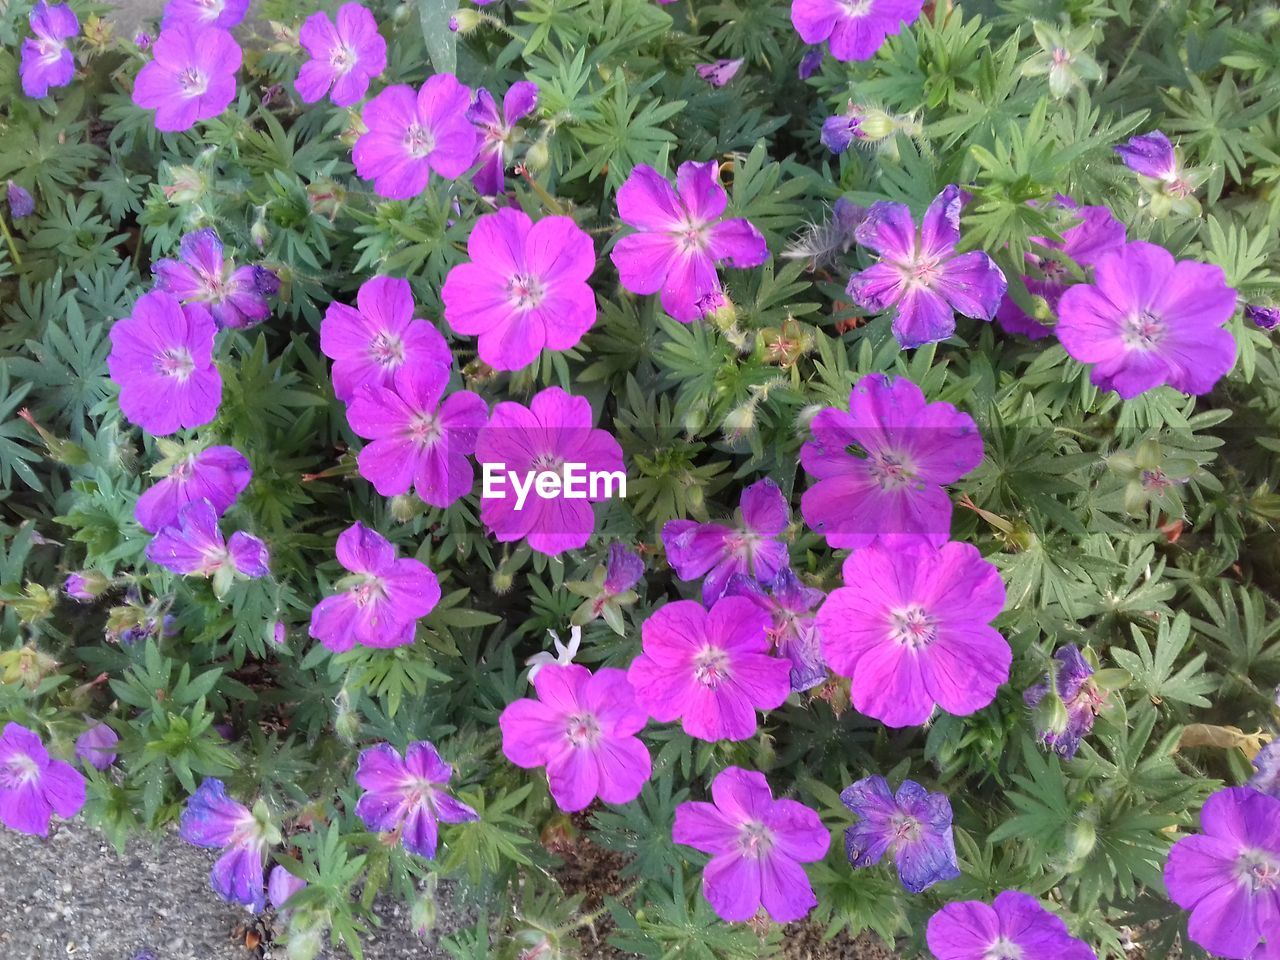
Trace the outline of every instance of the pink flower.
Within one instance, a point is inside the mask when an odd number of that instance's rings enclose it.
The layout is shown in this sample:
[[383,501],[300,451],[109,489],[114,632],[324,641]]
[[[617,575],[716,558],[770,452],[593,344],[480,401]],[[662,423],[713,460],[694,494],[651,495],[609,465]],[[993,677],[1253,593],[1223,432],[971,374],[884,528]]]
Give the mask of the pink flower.
[[791,691],[789,662],[769,655],[768,629],[773,625],[768,613],[744,597],[724,597],[707,610],[695,601],[671,601],[653,613],[642,625],[643,652],[631,664],[627,674],[640,703],[654,719],[663,722],[681,720],[684,731],[692,737],[713,742],[725,739],[739,741],[751,737],[757,729],[756,710],[779,708]]
[[171,470],[140,496],[135,506],[135,520],[151,534],[175,522],[182,507],[189,503],[203,500],[209,502],[219,517],[233,504],[238,496],[248,485],[252,477],[252,470],[248,461],[240,452],[229,446],[215,446],[178,458]]
[[532,678],[539,699],[520,699],[508,705],[499,718],[504,753],[513,764],[528,769],[545,766],[551,794],[557,805],[567,813],[584,809],[597,797],[608,803],[625,804],[638,796],[651,771],[650,753],[637,736],[649,718],[637,702],[625,673],[615,668],[603,668],[593,674],[580,665],[546,664]]
[[248,9],[250,0],[168,0],[164,8],[161,26],[165,29],[177,24],[189,25],[195,28],[211,26],[229,30],[238,25],[243,19]]
[[574,347],[597,319],[596,299],[588,281],[596,263],[593,240],[568,217],[550,216],[535,223],[522,211],[506,208],[478,218],[467,243],[471,261],[451,268],[441,292],[446,320],[457,333],[478,336],[478,354],[483,361],[498,370],[519,370],[533,362],[543,349],[564,350]]
[[75,69],[75,59],[66,42],[79,33],[80,24],[69,4],[49,4],[44,0],[38,0],[28,15],[33,36],[22,41],[20,74],[23,91],[28,97],[43,98],[51,87],[61,87],[71,82]]
[[180,243],[180,260],[165,258],[154,263],[153,269],[158,289],[166,290],[183,302],[201,302],[208,305],[215,322],[219,327],[247,327],[270,316],[269,298],[278,292],[280,280],[271,270],[255,265],[237,265],[229,258],[224,258],[224,248],[214,229],[206,228],[184,235]]
[[365,94],[371,80],[386,68],[386,42],[378,31],[378,25],[372,13],[358,3],[345,3],[338,9],[336,25],[326,11],[318,11],[308,16],[299,33],[299,42],[312,58],[300,67],[295,87],[304,102],[311,103],[318,101],[328,92],[333,103],[338,106],[355,105]]
[[803,41],[808,44],[818,44],[828,40],[832,56],[841,61],[870,59],[890,36],[895,35],[918,18],[922,10],[923,0],[792,0],[791,16],[793,24]]
[[155,127],[161,131],[182,131],[191,128],[197,121],[212,118],[222,113],[235,97],[235,76],[242,62],[242,51],[229,32],[217,27],[200,27],[180,22],[163,29],[153,45],[153,60],[142,68],[135,81],[132,97],[138,107],[156,110]]
[[515,125],[536,108],[539,87],[531,81],[518,81],[510,87],[504,97],[501,113],[489,91],[483,88],[477,89],[474,101],[468,110],[467,117],[479,130],[482,138],[478,154],[480,167],[472,178],[473,185],[482,196],[496,196],[503,193],[506,167],[519,133]]
[[52,815],[67,819],[75,816],[85,804],[85,782],[83,776],[65,761],[51,758],[39,737],[25,727],[10,721],[0,734],[0,824],[15,831],[42,837],[47,836]]
[[146,547],[146,558],[177,574],[215,577],[215,593],[223,590],[236,575],[248,578],[259,578],[269,574],[269,555],[266,545],[258,538],[241,531],[235,532],[225,541],[218,525],[218,514],[208,501],[200,500],[186,504],[180,509],[176,523],[161,530]]
[[776,923],[788,923],[805,917],[818,902],[801,863],[821,861],[830,846],[830,835],[815,811],[792,799],[774,799],[764,775],[732,766],[719,773],[710,787],[714,803],[686,802],[676,808],[672,839],[712,856],[703,873],[703,893],[719,917],[728,922],[749,921],[762,908]]
[[726,261],[734,268],[756,267],[768,258],[767,246],[761,233],[744,218],[722,219],[728,196],[718,179],[717,164],[686,162],[679,167],[675,188],[652,167],[638,164],[616,194],[619,218],[638,231],[620,239],[610,254],[625,289],[638,294],[661,293],[662,308],[675,319],[689,323],[703,315],[698,302],[721,289],[715,265]]
[[361,752],[355,779],[365,792],[356,804],[356,813],[372,832],[399,831],[402,846],[408,851],[428,859],[435,858],[438,842],[438,823],[459,823],[478,821],[479,816],[473,808],[450,795],[445,789],[454,772],[430,742],[418,741],[409,744],[403,758],[389,743],[382,743]]

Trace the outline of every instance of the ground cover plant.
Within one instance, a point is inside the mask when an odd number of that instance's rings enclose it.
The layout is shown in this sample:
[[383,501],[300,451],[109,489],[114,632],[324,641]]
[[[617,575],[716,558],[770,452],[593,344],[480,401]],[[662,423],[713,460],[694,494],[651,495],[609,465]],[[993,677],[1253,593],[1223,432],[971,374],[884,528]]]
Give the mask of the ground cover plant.
[[[340,943],[358,957],[379,896],[402,898],[431,937],[442,880],[479,908],[479,923],[443,941],[455,957],[559,957],[606,949],[653,958],[769,957],[807,929],[847,957],[860,933],[939,960],[1199,955],[1280,959],[1279,494],[1280,10],[1205,0],[723,0],[517,0],[310,5],[170,0],[157,30],[118,37],[106,6],[39,2],[0,13],[0,722],[0,824],[39,836],[79,813],[114,840],[174,823],[186,841],[219,851],[210,883],[249,911],[276,910],[275,940],[296,959]],[[578,884],[562,865],[591,851],[614,865],[604,886]]]

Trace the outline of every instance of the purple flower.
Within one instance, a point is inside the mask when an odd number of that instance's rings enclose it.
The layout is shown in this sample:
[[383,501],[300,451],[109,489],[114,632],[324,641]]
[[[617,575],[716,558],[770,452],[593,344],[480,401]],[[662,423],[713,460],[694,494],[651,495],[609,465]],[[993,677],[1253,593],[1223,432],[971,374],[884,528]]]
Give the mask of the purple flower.
[[1247,319],[1263,330],[1271,331],[1280,326],[1280,307],[1272,306],[1246,305],[1244,313]]
[[260,321],[271,315],[267,299],[278,291],[280,283],[275,273],[257,265],[236,266],[232,259],[224,257],[224,246],[213,229],[205,228],[185,235],[179,245],[180,260],[162,259],[152,264],[157,289],[166,290],[182,301],[207,304],[218,328],[243,328]]
[[398,831],[405,851],[433,860],[437,850],[439,821],[452,824],[480,820],[476,811],[447,793],[445,788],[452,775],[452,767],[442,759],[434,746],[425,740],[410,743],[403,758],[390,744],[382,743],[361,752],[354,780],[365,790],[357,803],[356,812],[371,831],[384,832]]
[[396,548],[376,532],[356,523],[339,536],[336,548],[337,559],[352,575],[337,582],[341,592],[323,599],[312,611],[309,634],[331,651],[344,652],[357,644],[380,649],[413,643],[417,620],[429,613],[440,599],[441,593],[437,578],[425,564],[413,558],[398,558]]
[[894,796],[884,777],[876,775],[857,781],[840,794],[841,801],[860,819],[845,831],[846,854],[853,867],[862,868],[879,863],[886,853],[893,857],[903,886],[912,893],[918,893],[939,882],[959,877],[952,825],[953,814],[948,797],[941,793],[930,793],[914,781],[904,780]]
[[153,533],[176,522],[181,508],[189,503],[206,500],[220,518],[248,485],[252,477],[252,469],[243,454],[229,446],[215,446],[178,458],[169,473],[141,494],[135,506],[135,518],[144,529]]
[[318,11],[308,16],[299,33],[299,41],[312,58],[301,66],[294,86],[305,103],[317,102],[328,92],[334,105],[347,107],[355,104],[366,94],[370,80],[386,68],[386,42],[378,31],[378,24],[370,11],[358,3],[345,3],[338,10],[336,24],[325,11]]
[[[817,481],[801,496],[801,511],[807,525],[824,535],[832,548],[859,548],[878,543],[897,545],[922,539],[939,546],[949,538],[952,504],[942,485],[952,483],[979,466],[982,458],[982,440],[972,419],[948,403],[927,403],[920,388],[902,376],[891,381],[885,374],[868,374],[851,390],[848,413],[836,408],[824,408],[811,422],[812,440],[802,445],[800,458],[805,471]],[[849,452],[851,447],[860,448],[864,457]]]
[[132,96],[135,106],[156,110],[155,127],[161,131],[183,131],[191,128],[197,121],[212,118],[222,113],[235,97],[237,72],[242,62],[242,51],[229,32],[216,27],[198,27],[190,23],[180,21],[163,29],[153,45],[153,60],[144,66],[135,80]]
[[477,158],[481,166],[473,176],[472,183],[482,196],[497,196],[504,192],[505,169],[517,137],[516,123],[536,109],[539,88],[532,81],[517,81],[506,92],[500,114],[492,95],[484,88],[477,88],[474,101],[467,110],[467,119],[478,128],[481,139]]
[[50,5],[44,0],[38,0],[30,12],[29,21],[34,36],[23,40],[21,51],[20,75],[23,91],[28,97],[43,98],[51,87],[60,87],[70,83],[75,71],[75,60],[65,41],[79,33],[79,22],[69,4]]
[[518,370],[530,365],[544,348],[562,351],[576,346],[598,317],[595,296],[588,281],[596,263],[593,239],[566,216],[551,216],[534,223],[527,214],[509,207],[478,218],[467,242],[470,261],[451,268],[441,291],[446,322],[458,333],[477,336],[479,357],[497,370]]
[[85,804],[85,782],[83,776],[68,763],[51,757],[37,735],[23,726],[9,722],[0,735],[0,823],[12,830],[42,837],[47,836],[52,814],[67,820],[76,815]]
[[250,0],[168,0],[164,9],[161,26],[165,29],[175,25],[189,25],[197,28],[207,26],[230,30],[242,21],[248,9]]
[[1190,939],[1214,955],[1239,960],[1275,960],[1280,943],[1280,799],[1243,787],[1231,787],[1212,794],[1201,811],[1202,834],[1181,838],[1172,848],[1163,874],[1171,901],[1192,912],[1187,927]]
[[1262,747],[1252,761],[1256,772],[1248,782],[1248,786],[1258,791],[1280,799],[1280,741],[1274,741]]
[[1235,311],[1236,292],[1227,286],[1221,267],[1192,261],[1176,261],[1163,247],[1136,241],[1101,257],[1094,267],[1094,284],[1080,284],[1065,290],[1059,302],[1058,336],[1070,357],[1093,366],[1090,377],[1094,384],[1128,399],[1166,383],[1187,394],[1206,394],[1234,363],[1237,349],[1233,335],[1223,327]]
[[755,267],[769,258],[763,235],[744,218],[722,219],[727,203],[727,193],[719,182],[716,162],[686,162],[678,169],[675,188],[652,167],[638,164],[616,194],[619,219],[638,231],[619,239],[611,254],[624,287],[635,294],[659,294],[664,311],[682,322],[691,322],[703,315],[698,302],[721,288],[715,265],[726,261],[734,268]]
[[206,424],[214,419],[222,396],[222,379],[211,358],[216,327],[209,311],[202,304],[181,305],[173,295],[164,291],[151,291],[137,299],[131,315],[115,323],[110,330],[112,349],[107,359],[110,376],[120,387],[119,404],[125,416],[148,432],[160,436]]
[[[557,386],[536,393],[527,408],[514,402],[498,403],[477,438],[475,456],[486,474],[479,518],[501,543],[525,539],[533,550],[552,556],[585,545],[595,527],[595,516],[590,504],[607,499],[617,480],[625,478],[622,451],[618,441],[605,430],[592,428],[594,416],[586,398],[572,396]],[[562,482],[543,489],[541,483],[526,487],[522,496],[518,484],[546,474],[559,474]],[[585,496],[566,496],[573,481],[569,474],[571,467],[578,481],[575,490]],[[590,484],[582,483],[584,475],[596,475]]]
[[798,75],[801,80],[806,80],[813,76],[821,67],[824,54],[822,46],[812,46],[807,49],[798,66]]
[[404,279],[376,276],[363,283],[358,290],[356,307],[336,302],[329,304],[320,328],[320,350],[334,361],[331,372],[335,394],[339,400],[349,403],[364,384],[391,389],[397,371],[403,366],[419,367],[425,364],[436,364],[447,371],[452,365],[452,355],[436,330],[425,321],[412,318],[415,310],[410,284]]
[[506,706],[499,719],[505,756],[515,765],[527,769],[545,766],[550,792],[559,809],[569,813],[585,809],[597,796],[606,803],[623,804],[638,796],[651,771],[650,753],[638,736],[649,716],[637,702],[626,673],[614,668],[602,668],[593,674],[581,665],[552,663],[542,666],[531,679],[539,699],[520,699]]
[[820,590],[806,586],[789,568],[782,568],[767,591],[753,579],[738,573],[731,577],[725,595],[744,597],[769,614],[773,623],[767,632],[776,655],[790,661],[790,681],[792,691],[803,691],[819,685],[827,679],[828,673],[822,654],[813,611],[827,596]]
[[99,721],[93,721],[80,735],[75,742],[75,756],[84,763],[90,765],[98,770],[107,770],[117,759],[116,747],[120,738],[109,725]]
[[927,545],[891,550],[880,548],[859,549],[847,558],[842,569],[846,585],[833,591],[817,614],[823,655],[836,673],[853,678],[851,697],[855,709],[893,728],[925,724],[937,706],[954,715],[966,716],[990,704],[999,686],[1007,681],[1012,655],[1008,642],[989,624],[1002,610],[1006,594],[998,572],[971,544],[951,542],[938,549]]
[[937,960],[1007,960],[1012,957],[1030,960],[1097,960],[1094,951],[1081,941],[1071,936],[1064,921],[1041,906],[1035,898],[1021,892],[1006,890],[998,895],[991,905],[978,901],[951,902],[930,917],[927,929],[927,943]]
[[924,0],[792,0],[791,15],[792,23],[803,41],[808,44],[819,44],[827,40],[833,56],[839,61],[866,60],[873,56],[888,36],[895,35],[904,27],[914,22],[920,14]]
[[[372,441],[360,451],[358,462],[361,475],[371,482],[383,497],[406,493],[412,485],[419,498],[431,505],[443,509],[471,491],[475,474],[468,457],[474,451],[477,432],[487,421],[488,406],[480,396],[464,390],[443,397],[451,373],[435,361],[403,365],[395,375],[394,390],[367,384],[358,391],[347,410],[348,420],[355,433]],[[438,331],[428,327],[431,336],[440,342],[430,350],[449,351]]]
[[615,542],[610,545],[602,588],[607,596],[615,596],[631,589],[643,576],[645,568],[644,562],[640,557],[621,542]]
[[267,848],[273,841],[278,843],[278,834],[265,817],[265,808],[253,811],[227,796],[224,783],[215,777],[204,780],[188,801],[180,817],[179,832],[182,838],[195,846],[224,850],[212,869],[210,879],[213,889],[227,901],[244,905],[256,913],[263,909],[266,901],[264,887],[264,861]]
[[703,894],[719,917],[728,922],[744,922],[755,916],[761,907],[778,924],[802,919],[818,903],[802,864],[821,860],[829,849],[830,835],[816,812],[795,800],[774,798],[764,775],[732,766],[719,773],[711,784],[712,802],[684,802],[676,807],[672,839],[712,856],[703,873]]
[[425,190],[431,171],[446,179],[456,179],[474,163],[477,149],[478,134],[466,117],[471,91],[452,74],[436,74],[429,77],[418,92],[405,84],[387,87],[365,105],[362,118],[368,132],[359,137],[353,148],[353,159],[357,174],[365,180],[372,180],[375,192],[385,198],[399,200],[411,199]]
[[63,592],[77,601],[86,602],[94,600],[109,584],[108,578],[96,571],[83,571],[70,573],[64,581]]
[[282,911],[291,897],[307,886],[307,881],[294,875],[281,865],[277,864],[270,871],[267,882],[267,894],[272,907],[278,911]]
[[[1091,731],[1095,717],[1105,703],[1105,698],[1091,678],[1095,671],[1074,644],[1068,644],[1055,653],[1056,689],[1065,706],[1067,722],[1061,730],[1037,730],[1038,739],[1066,759],[1073,758],[1083,739]],[[1024,694],[1024,701],[1031,707],[1038,705],[1048,693],[1048,683],[1042,683],[1029,688]]]
[[138,49],[142,52],[149,50],[154,40],[150,34],[144,31],[138,31],[133,38],[133,42]]
[[1162,182],[1188,193],[1190,189],[1183,180],[1174,148],[1166,135],[1159,129],[1150,133],[1133,137],[1125,144],[1113,148],[1128,168],[1139,174]]
[[10,211],[11,219],[16,220],[29,216],[34,212],[35,206],[32,194],[10,179],[7,183],[7,198]]
[[698,75],[712,86],[718,88],[724,86],[737,75],[744,63],[744,59],[719,59],[713,63],[701,64],[696,65],[695,69]]
[[704,604],[710,605],[723,596],[731,576],[744,573],[768,585],[789,563],[787,546],[778,539],[790,522],[788,502],[774,481],[766,478],[750,485],[743,492],[740,504],[741,522],[733,526],[717,523],[701,523],[690,520],[671,520],[662,527],[661,535],[668,559],[680,579],[687,581],[705,577],[702,593]]
[[269,574],[269,557],[266,545],[257,537],[237,530],[226,542],[218,525],[218,513],[206,499],[185,504],[179,511],[177,523],[161,529],[146,547],[147,559],[177,574],[215,577],[221,591],[236,574],[248,578],[259,578]]
[[824,121],[821,131],[819,142],[834,154],[843,154],[855,140],[860,139],[860,129],[863,118],[863,111],[854,109],[851,103],[851,109],[845,113],[831,116]]
[[749,739],[757,729],[756,709],[768,710],[778,708],[791,692],[789,662],[769,656],[768,614],[750,601],[740,597],[724,597],[708,610],[694,601],[671,601],[654,612],[642,625],[642,652],[629,666],[628,677],[640,703],[656,721],[667,722],[679,719],[687,735],[711,742]]
[[878,263],[852,276],[846,289],[859,306],[878,312],[897,306],[892,330],[902,347],[911,348],[948,338],[955,331],[955,313],[991,321],[1006,291],[1006,278],[992,259],[982,251],[958,253],[960,211],[966,197],[956,185],[946,186],[929,205],[918,231],[905,204],[882,201],[873,204],[855,233],[858,243],[873,250],[882,257]]
[[[1080,222],[1062,232],[1061,243],[1041,237],[1030,238],[1036,243],[1061,252],[1080,267],[1091,267],[1105,254],[1121,248],[1126,242],[1125,226],[1114,218],[1109,208],[1102,206],[1079,207],[1067,197],[1058,197],[1057,206]],[[1056,315],[1061,295],[1072,282],[1070,271],[1058,260],[1029,253],[1025,260],[1038,271],[1038,276],[1024,276],[1023,280],[1031,296],[1043,298],[1050,313]],[[1052,329],[1024,312],[1011,297],[1006,296],[995,316],[1002,328],[1010,332],[1024,335],[1033,340],[1044,339],[1052,334]]]

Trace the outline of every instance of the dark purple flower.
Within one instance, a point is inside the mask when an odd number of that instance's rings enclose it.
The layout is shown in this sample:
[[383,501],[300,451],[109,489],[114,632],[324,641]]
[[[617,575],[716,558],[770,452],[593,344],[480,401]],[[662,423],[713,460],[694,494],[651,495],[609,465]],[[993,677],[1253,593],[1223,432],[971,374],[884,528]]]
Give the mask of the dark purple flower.
[[1247,319],[1263,330],[1271,331],[1280,326],[1280,306],[1269,306],[1247,305],[1244,312]]
[[1280,799],[1280,741],[1274,741],[1262,747],[1252,761],[1256,772],[1248,782],[1248,786],[1258,791]]
[[603,585],[605,593],[612,596],[630,590],[643,576],[645,568],[644,562],[640,557],[621,542],[613,542],[610,547],[606,564]]
[[919,17],[924,0],[792,0],[791,13],[792,24],[806,44],[819,44],[827,40],[833,56],[839,61],[864,60],[872,57],[888,37],[896,34]]
[[20,72],[23,91],[28,97],[43,98],[51,87],[60,87],[70,83],[75,71],[75,60],[65,41],[79,33],[79,21],[68,4],[49,5],[45,0],[38,0],[28,15],[33,35],[22,42]]
[[117,759],[116,747],[120,738],[108,724],[94,720],[80,735],[75,742],[75,755],[83,762],[99,770],[104,770],[110,767]]
[[193,845],[225,851],[213,866],[210,877],[213,889],[227,901],[244,905],[256,913],[264,908],[266,901],[264,886],[264,861],[267,848],[274,842],[279,842],[279,834],[271,824],[261,804],[252,811],[228,796],[222,780],[211,778],[203,781],[188,801],[180,817],[179,832],[182,838]]
[[156,110],[155,127],[161,131],[183,131],[191,128],[197,121],[212,118],[222,113],[235,97],[237,72],[242,62],[242,51],[229,32],[216,27],[200,27],[180,21],[163,29],[153,45],[153,59],[142,68],[135,80],[131,99],[138,107]]
[[378,24],[370,11],[358,3],[345,3],[338,9],[336,25],[326,11],[318,11],[308,16],[299,33],[299,42],[311,57],[300,69],[294,86],[304,102],[311,103],[320,100],[327,92],[335,106],[352,106],[365,95],[371,80],[386,68],[386,42],[378,31]]
[[873,204],[855,233],[858,243],[880,254],[880,262],[852,276],[846,289],[859,306],[878,312],[897,307],[892,329],[901,346],[910,348],[945,339],[955,333],[955,312],[981,320],[992,320],[1007,287],[1002,271],[984,251],[958,252],[960,213],[965,197],[958,187],[951,184],[938,194],[927,210],[918,231],[905,204],[882,201]]
[[704,577],[702,595],[704,604],[711,605],[724,594],[731,576],[743,573],[767,585],[789,564],[787,545],[778,539],[790,522],[789,505],[774,480],[766,478],[750,485],[743,492],[740,504],[741,522],[732,526],[719,523],[701,523],[690,520],[671,520],[664,525],[661,534],[668,560],[681,580],[693,580]]
[[831,116],[824,121],[821,132],[820,141],[827,149],[836,154],[844,153],[855,140],[859,139],[859,132],[862,120],[862,112],[851,110],[845,113]]
[[257,265],[236,266],[232,259],[224,257],[224,248],[214,229],[206,228],[185,235],[180,242],[180,260],[162,259],[152,265],[158,289],[167,290],[183,302],[197,302],[207,304],[218,327],[243,328],[262,320],[270,315],[269,298],[279,290],[279,279],[272,271]]
[[1162,131],[1156,130],[1150,133],[1133,137],[1127,144],[1114,147],[1115,152],[1119,154],[1127,167],[1139,174],[1159,181],[1167,185],[1174,195],[1183,196],[1193,191],[1186,181],[1179,166],[1175,150],[1166,135]]
[[64,581],[63,592],[77,601],[86,602],[96,599],[110,584],[108,578],[98,571],[91,570],[70,573]]
[[307,881],[293,874],[280,864],[275,864],[268,875],[267,888],[267,894],[272,907],[278,911],[282,911],[291,897],[307,886]]
[[[1067,723],[1058,730],[1041,729],[1037,731],[1038,740],[1066,759],[1074,757],[1082,740],[1091,731],[1095,717],[1105,704],[1105,697],[1092,680],[1094,670],[1074,644],[1068,644],[1057,651],[1054,656],[1057,663],[1055,668],[1057,693],[1064,703]],[[1024,701],[1031,707],[1037,706],[1048,693],[1048,683],[1040,683],[1024,692]]]
[[85,804],[85,782],[83,776],[65,761],[51,758],[37,735],[23,726],[9,722],[0,735],[0,823],[12,830],[42,837],[47,836],[52,815],[67,819],[76,815]]
[[168,0],[163,11],[162,28],[168,28],[176,24],[190,25],[197,28],[207,26],[216,27],[228,30],[238,25],[243,19],[249,6],[250,0]]
[[1071,936],[1065,923],[1047,910],[1033,897],[1021,892],[1006,890],[998,895],[991,905],[978,901],[951,902],[930,917],[927,929],[927,943],[937,960],[1096,960],[1095,952],[1083,942]]
[[792,570],[784,568],[777,574],[768,591],[753,579],[742,574],[735,574],[730,578],[725,595],[745,597],[770,614],[772,625],[768,632],[777,655],[790,661],[790,679],[792,691],[802,691],[821,685],[828,677],[815,621],[815,610],[827,596],[823,591],[806,586]]
[[134,44],[141,52],[145,52],[150,49],[155,38],[150,34],[144,31],[140,31],[134,35],[133,40]]
[[214,578],[216,594],[224,592],[237,575],[247,578],[259,578],[269,574],[269,555],[266,545],[258,538],[240,531],[233,533],[227,542],[218,526],[218,514],[207,500],[199,500],[184,505],[179,512],[177,523],[161,529],[147,546],[146,555],[148,559],[177,574]]
[[492,95],[484,88],[477,88],[474,101],[467,110],[467,119],[478,128],[481,137],[478,154],[480,166],[471,180],[477,191],[483,196],[497,196],[504,192],[505,171],[517,138],[516,124],[536,108],[538,97],[538,86],[530,81],[517,81],[506,91],[501,114]]
[[214,446],[178,458],[167,473],[140,496],[135,506],[135,518],[144,529],[152,533],[176,522],[181,508],[191,502],[208,501],[220,518],[249,484],[253,470],[243,454],[230,446]]
[[7,197],[10,210],[11,219],[16,220],[31,215],[35,209],[34,199],[30,193],[10,179],[7,183]]
[[744,63],[744,59],[720,59],[713,63],[701,64],[696,65],[695,69],[701,79],[706,81],[712,86],[718,88],[724,86],[737,75]]
[[822,46],[812,46],[807,49],[798,66],[798,75],[801,80],[807,80],[820,69],[824,54]]
[[858,822],[845,830],[846,854],[853,867],[862,868],[879,863],[886,853],[893,857],[902,885],[912,893],[919,893],[936,883],[960,877],[954,843],[951,805],[945,793],[930,793],[914,781],[904,779],[895,796],[883,776],[866,777],[846,788],[840,795],[841,800],[858,818]]
[[355,780],[365,791],[357,803],[356,812],[371,831],[386,832],[399,831],[402,845],[408,851],[428,859],[435,858],[438,841],[438,822],[458,823],[478,821],[479,816],[474,809],[450,795],[445,788],[452,775],[452,767],[441,758],[434,745],[425,741],[418,741],[408,745],[403,759],[390,744],[382,743],[366,750],[360,756]]

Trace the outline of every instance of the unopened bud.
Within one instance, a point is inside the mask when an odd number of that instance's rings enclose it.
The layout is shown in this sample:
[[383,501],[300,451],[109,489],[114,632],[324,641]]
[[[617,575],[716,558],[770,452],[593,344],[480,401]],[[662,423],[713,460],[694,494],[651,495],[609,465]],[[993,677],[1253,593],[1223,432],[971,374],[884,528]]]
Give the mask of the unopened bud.
[[725,416],[722,426],[724,433],[731,438],[739,438],[755,429],[756,416],[755,403],[747,401],[732,410]]
[[524,164],[531,172],[538,173],[547,169],[550,164],[550,154],[549,147],[545,139],[539,139],[531,144],[524,157]]
[[393,519],[399,523],[405,523],[422,513],[423,503],[418,497],[410,493],[396,495],[391,498],[389,504],[389,511]]
[[1055,690],[1050,690],[1040,701],[1034,709],[1033,714],[1033,719],[1036,729],[1042,733],[1056,737],[1062,735],[1066,730],[1070,722],[1070,718],[1065,703]]
[[91,601],[107,590],[111,582],[102,572],[94,570],[88,570],[70,573],[64,582],[63,593],[79,601]]
[[1095,825],[1087,820],[1078,820],[1068,833],[1066,841],[1066,850],[1069,858],[1073,861],[1079,861],[1089,856],[1096,844],[1097,835]]
[[169,202],[173,204],[183,204],[192,203],[199,199],[208,188],[208,180],[205,174],[189,164],[169,167],[169,182],[162,185],[162,191]]
[[451,16],[448,24],[450,30],[460,35],[465,35],[473,31],[480,26],[484,19],[483,13],[469,8],[463,8],[458,10]]
[[350,705],[350,696],[344,688],[337,696],[334,723],[335,732],[341,740],[349,745],[354,745],[359,736],[362,725],[359,715]]

